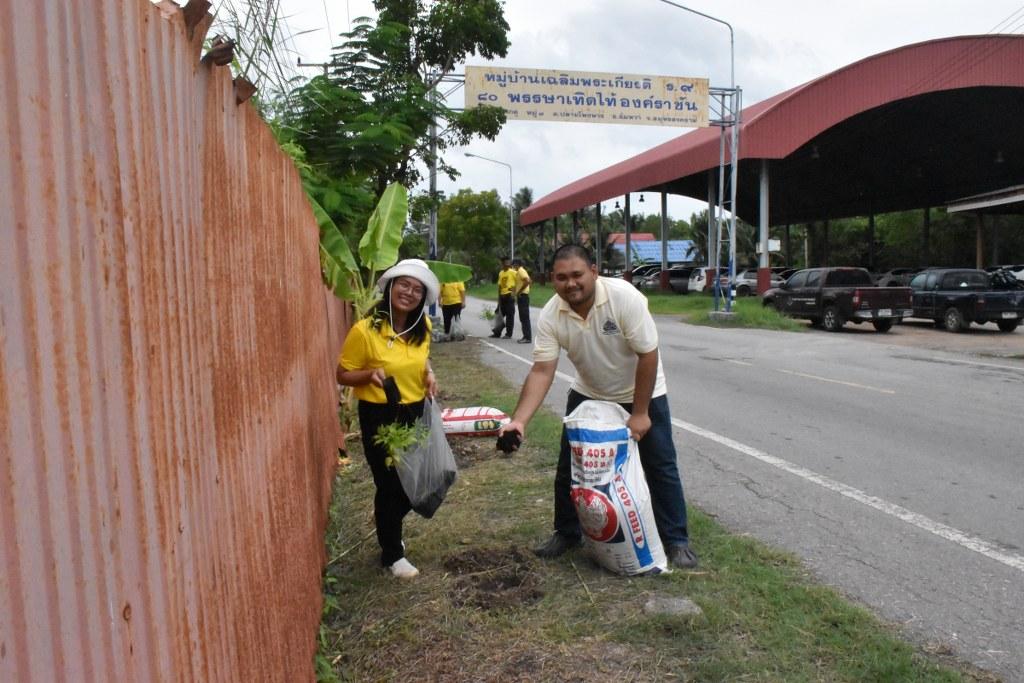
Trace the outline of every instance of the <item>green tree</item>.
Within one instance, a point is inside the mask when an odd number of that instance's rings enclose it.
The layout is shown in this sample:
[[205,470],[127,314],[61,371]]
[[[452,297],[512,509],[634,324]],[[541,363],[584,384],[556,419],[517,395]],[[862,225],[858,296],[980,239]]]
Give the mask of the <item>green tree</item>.
[[475,279],[489,281],[499,268],[499,259],[508,253],[509,229],[507,207],[502,203],[494,190],[477,193],[469,189],[463,189],[440,205],[438,213],[438,259],[473,264]]
[[[342,43],[334,52],[329,77],[320,77],[299,89],[295,99],[299,104],[290,123],[296,131],[296,141],[306,148],[311,165],[324,167],[330,176],[344,179],[356,174],[370,181],[370,189],[376,196],[392,181],[413,187],[422,177],[417,161],[429,164],[435,156],[439,170],[454,179],[459,173],[440,157],[448,147],[465,145],[476,135],[494,139],[506,119],[503,109],[485,106],[455,112],[433,93],[444,76],[473,53],[487,59],[505,56],[509,45],[502,4],[497,0],[377,0],[378,19],[360,18],[351,32],[341,34]],[[438,129],[436,140],[431,140],[430,130],[433,123]]]

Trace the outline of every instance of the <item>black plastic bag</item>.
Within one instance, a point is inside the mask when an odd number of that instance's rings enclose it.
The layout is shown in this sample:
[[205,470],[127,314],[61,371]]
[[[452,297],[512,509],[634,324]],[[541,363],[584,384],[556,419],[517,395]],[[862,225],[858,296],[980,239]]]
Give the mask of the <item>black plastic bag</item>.
[[426,434],[420,442],[403,453],[397,462],[396,469],[403,488],[415,512],[428,519],[432,517],[445,499],[447,491],[456,480],[457,472],[455,460],[443,429],[441,411],[436,401],[427,399],[422,417],[416,421],[426,429]]

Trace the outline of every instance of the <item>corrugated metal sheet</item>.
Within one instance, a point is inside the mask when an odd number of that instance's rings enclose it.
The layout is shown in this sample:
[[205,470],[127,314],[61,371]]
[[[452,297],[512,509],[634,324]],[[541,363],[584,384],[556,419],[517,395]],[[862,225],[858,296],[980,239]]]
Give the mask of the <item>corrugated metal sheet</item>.
[[[741,116],[739,159],[781,159],[823,131],[854,115],[888,103],[930,92],[986,86],[1024,87],[1024,35],[986,35],[946,38],[911,45],[874,55],[745,108]],[[640,154],[575,181],[547,195],[523,211],[520,220],[523,225],[534,224],[622,194],[654,188],[719,166],[719,128],[706,128],[686,133]],[[702,176],[695,184],[703,194],[707,182]]]
[[146,0],[77,0],[73,2],[4,2],[0,3],[0,384],[0,681],[310,680],[319,616],[323,537],[337,438],[333,361],[347,319],[320,284],[316,227],[295,171],[251,105],[237,106],[228,69],[202,66],[180,16],[166,18]]

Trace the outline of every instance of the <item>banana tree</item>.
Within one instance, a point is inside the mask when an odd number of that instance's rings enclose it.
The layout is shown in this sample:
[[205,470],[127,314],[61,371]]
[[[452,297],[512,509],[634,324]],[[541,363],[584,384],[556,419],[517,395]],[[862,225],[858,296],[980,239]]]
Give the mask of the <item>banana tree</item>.
[[407,191],[401,184],[393,183],[386,188],[370,218],[358,246],[358,263],[334,222],[313,197],[311,192],[307,192],[320,229],[320,255],[322,271],[325,282],[338,297],[352,303],[357,319],[364,317],[379,301],[380,295],[374,287],[379,274],[396,262],[408,211],[408,200]]

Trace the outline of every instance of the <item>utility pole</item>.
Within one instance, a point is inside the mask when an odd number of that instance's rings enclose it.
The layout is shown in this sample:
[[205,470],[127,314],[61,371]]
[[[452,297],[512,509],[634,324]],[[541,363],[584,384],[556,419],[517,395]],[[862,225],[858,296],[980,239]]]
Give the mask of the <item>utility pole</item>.
[[324,77],[328,76],[330,67],[334,66],[334,64],[330,62],[326,63],[303,63],[303,62],[300,56],[297,60],[297,66],[301,68],[322,68]]

